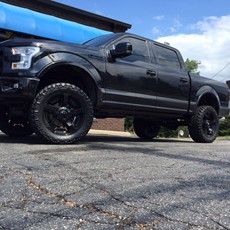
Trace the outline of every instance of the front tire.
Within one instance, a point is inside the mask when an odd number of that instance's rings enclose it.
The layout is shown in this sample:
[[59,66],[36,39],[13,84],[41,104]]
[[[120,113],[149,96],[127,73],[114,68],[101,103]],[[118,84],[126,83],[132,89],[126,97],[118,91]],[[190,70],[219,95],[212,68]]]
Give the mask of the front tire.
[[216,138],[218,134],[219,128],[219,122],[217,114],[214,108],[210,106],[200,106],[197,110],[196,114],[191,118],[188,128],[189,128],[189,133],[191,137],[195,142],[202,143],[212,143]]
[[139,137],[146,140],[151,140],[157,136],[160,130],[160,126],[150,121],[144,119],[136,118],[135,117],[133,124],[134,131],[138,137]]
[[66,144],[71,143],[75,143],[86,135],[91,127],[93,119],[93,107],[90,100],[86,94],[79,88],[73,85],[66,83],[57,83],[48,86],[41,90],[39,94],[35,98],[33,103],[31,107],[31,117],[30,115],[31,124],[36,134],[42,138],[50,143]]

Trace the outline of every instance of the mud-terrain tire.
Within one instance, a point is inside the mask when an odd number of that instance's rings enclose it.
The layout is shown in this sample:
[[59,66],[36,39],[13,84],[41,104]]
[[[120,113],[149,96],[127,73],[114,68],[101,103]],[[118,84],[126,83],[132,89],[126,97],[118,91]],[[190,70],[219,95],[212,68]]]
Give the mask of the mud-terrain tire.
[[27,119],[17,116],[11,116],[6,112],[0,112],[0,130],[7,135],[11,137],[16,137],[18,138],[25,137],[29,136],[33,134],[33,131]]
[[139,137],[146,140],[151,140],[157,136],[160,130],[160,126],[150,121],[144,119],[136,118],[135,117],[133,124],[134,131],[138,137]]
[[190,119],[190,122],[188,127],[189,129],[189,133],[191,137],[195,142],[202,143],[212,143],[216,138],[218,134],[219,128],[219,121],[218,116],[214,108],[210,106],[200,106],[197,110],[196,114]]
[[33,102],[31,107],[30,118],[31,124],[36,134],[40,137],[46,141],[50,143],[65,144],[75,143],[85,136],[88,132],[91,127],[93,119],[93,107],[91,102],[87,95],[79,88],[73,85],[66,83],[56,83],[46,87],[39,92],[35,98]]

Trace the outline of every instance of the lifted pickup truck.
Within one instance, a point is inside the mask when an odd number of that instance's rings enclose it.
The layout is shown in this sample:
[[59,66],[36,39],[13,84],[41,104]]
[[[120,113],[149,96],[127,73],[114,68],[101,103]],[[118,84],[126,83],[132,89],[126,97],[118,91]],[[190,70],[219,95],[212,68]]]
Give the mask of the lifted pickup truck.
[[87,134],[92,124],[93,118],[118,117],[125,117],[130,116],[134,118],[134,131],[140,138],[152,139],[158,135],[161,125],[175,130],[180,125],[186,125],[193,140],[197,142],[209,143],[213,142],[218,134],[219,118],[229,115],[229,89],[225,83],[216,81],[188,73],[180,53],[177,49],[162,44],[145,38],[126,33],[111,34],[95,38],[81,45],[52,41],[28,39],[24,40],[9,40],[1,43],[0,52],[0,130],[6,134],[19,137],[29,135],[35,132],[39,136],[50,143],[75,143]]

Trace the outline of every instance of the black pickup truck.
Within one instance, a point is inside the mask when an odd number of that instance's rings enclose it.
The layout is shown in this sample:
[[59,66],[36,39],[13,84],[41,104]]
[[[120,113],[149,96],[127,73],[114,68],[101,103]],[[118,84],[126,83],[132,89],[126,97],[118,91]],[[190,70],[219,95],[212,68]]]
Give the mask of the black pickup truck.
[[138,137],[145,139],[152,139],[157,136],[161,126],[175,129],[179,126],[184,125],[188,126],[190,135],[194,141],[204,143],[213,142],[218,134],[219,118],[229,115],[229,90],[227,84],[188,73],[180,53],[177,49],[162,44],[145,38],[126,33],[111,34],[95,38],[81,45],[53,41],[26,39],[10,40],[0,43],[0,128],[2,132],[11,136],[20,137],[29,135],[35,132],[39,136],[50,143],[75,143],[87,134],[92,124],[93,118],[119,117],[120,118],[129,116],[134,118],[133,127]]

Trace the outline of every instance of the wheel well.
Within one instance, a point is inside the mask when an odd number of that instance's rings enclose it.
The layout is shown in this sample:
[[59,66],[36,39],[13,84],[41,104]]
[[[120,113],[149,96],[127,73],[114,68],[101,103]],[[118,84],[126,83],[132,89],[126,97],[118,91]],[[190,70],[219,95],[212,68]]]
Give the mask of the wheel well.
[[201,97],[197,106],[207,105],[212,106],[216,111],[218,115],[219,112],[219,104],[218,100],[215,95],[214,95],[210,93],[208,94],[206,94]]
[[92,79],[90,75],[84,70],[80,68],[74,66],[68,65],[60,65],[50,69],[46,72],[44,73],[40,79],[40,82],[38,87],[38,91],[39,91],[48,85],[55,83],[62,82],[72,84],[78,87],[84,91],[88,96],[93,104],[94,105],[95,104],[97,99],[96,88],[95,84]]

